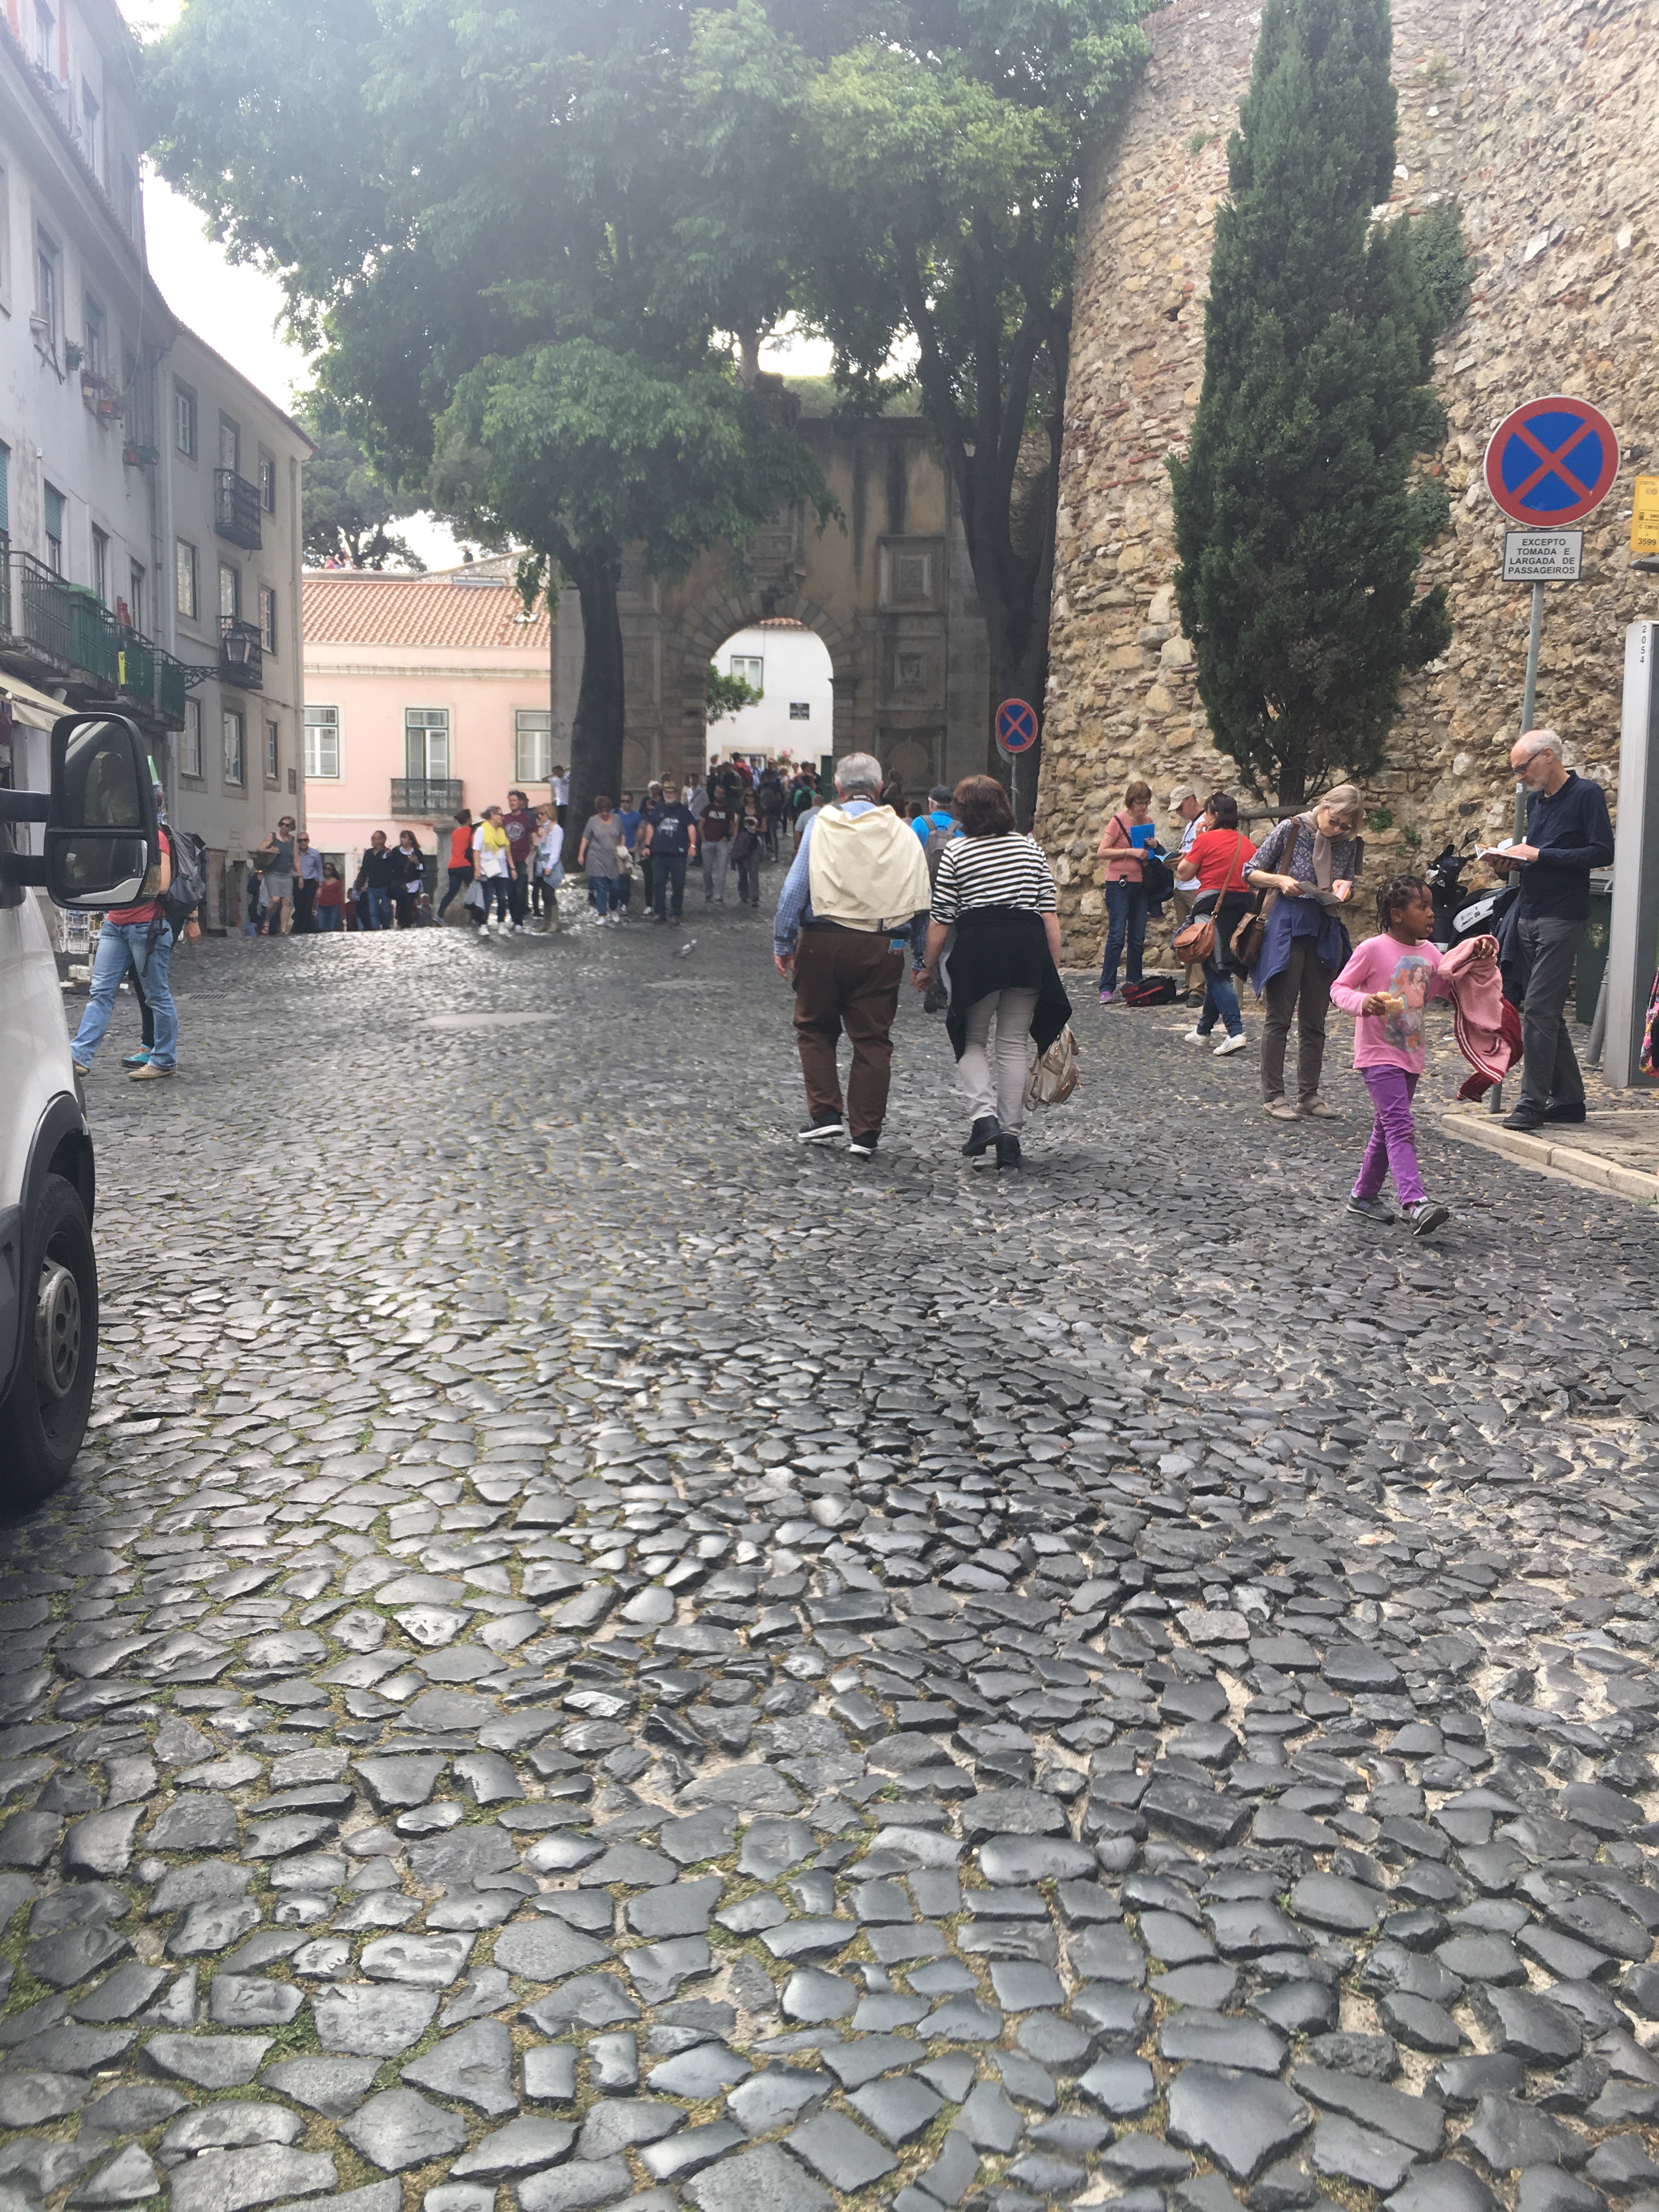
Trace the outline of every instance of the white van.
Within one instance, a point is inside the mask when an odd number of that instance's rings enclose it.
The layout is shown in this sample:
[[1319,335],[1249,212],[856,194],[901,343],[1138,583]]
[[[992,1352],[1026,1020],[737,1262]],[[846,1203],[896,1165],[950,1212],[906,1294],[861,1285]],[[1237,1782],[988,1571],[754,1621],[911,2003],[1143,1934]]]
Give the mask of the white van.
[[[137,726],[119,715],[66,714],[52,729],[49,792],[0,791],[0,1508],[34,1503],[68,1475],[81,1446],[90,1411],[97,1358],[98,1281],[91,1227],[95,1193],[93,1143],[72,1064],[57,963],[33,888],[42,886],[58,906],[98,911],[134,903],[158,880],[161,853],[149,757]],[[27,851],[15,825],[44,823],[43,851]]]

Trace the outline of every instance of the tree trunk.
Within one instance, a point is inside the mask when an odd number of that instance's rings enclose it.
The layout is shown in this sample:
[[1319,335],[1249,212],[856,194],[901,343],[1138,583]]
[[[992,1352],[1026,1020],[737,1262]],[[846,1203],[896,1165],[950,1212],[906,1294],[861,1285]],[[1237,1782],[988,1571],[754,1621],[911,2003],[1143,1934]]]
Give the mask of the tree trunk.
[[579,696],[572,729],[566,867],[574,868],[576,842],[592,811],[595,794],[605,792],[615,801],[621,790],[624,726],[623,657],[618,608],[617,563],[607,553],[578,551],[564,563],[578,592],[582,621],[584,656]]

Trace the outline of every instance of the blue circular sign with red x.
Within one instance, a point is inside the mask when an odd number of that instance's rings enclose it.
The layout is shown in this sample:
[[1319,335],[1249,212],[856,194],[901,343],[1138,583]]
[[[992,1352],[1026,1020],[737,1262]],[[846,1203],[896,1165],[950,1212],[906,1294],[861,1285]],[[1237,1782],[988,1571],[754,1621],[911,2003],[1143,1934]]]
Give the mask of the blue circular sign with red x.
[[1009,699],[1001,702],[997,711],[996,732],[998,744],[1006,754],[1018,756],[1028,750],[1036,744],[1038,732],[1037,717],[1033,708],[1022,699]]
[[1504,514],[1517,523],[1540,527],[1571,526],[1588,517],[1612,489],[1620,461],[1617,436],[1607,416],[1585,400],[1557,395],[1531,401],[1507,416],[1492,435],[1486,453],[1484,470],[1488,491]]

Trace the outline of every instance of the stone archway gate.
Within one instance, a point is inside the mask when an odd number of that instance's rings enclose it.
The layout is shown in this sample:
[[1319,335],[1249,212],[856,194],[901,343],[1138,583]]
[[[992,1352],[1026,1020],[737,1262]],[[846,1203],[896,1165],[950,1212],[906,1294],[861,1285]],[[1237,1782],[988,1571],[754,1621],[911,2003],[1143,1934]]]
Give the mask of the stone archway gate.
[[[638,790],[651,776],[699,775],[707,758],[706,667],[726,637],[763,617],[793,617],[821,637],[832,659],[833,728],[800,734],[816,757],[872,750],[914,793],[986,768],[991,711],[989,655],[953,489],[927,425],[919,417],[886,416],[848,428],[809,417],[797,427],[815,450],[842,514],[822,530],[805,510],[786,510],[739,551],[722,544],[704,556],[680,583],[662,586],[632,558],[624,564],[620,605],[626,683],[625,786]],[[580,631],[573,599],[562,608],[556,654],[556,721],[568,730],[580,674]]]

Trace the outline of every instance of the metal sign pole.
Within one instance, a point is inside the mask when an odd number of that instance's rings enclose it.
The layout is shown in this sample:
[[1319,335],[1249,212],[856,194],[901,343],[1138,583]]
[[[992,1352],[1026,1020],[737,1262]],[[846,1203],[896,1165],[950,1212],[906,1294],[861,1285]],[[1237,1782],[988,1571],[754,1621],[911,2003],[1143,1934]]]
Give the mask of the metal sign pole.
[[1522,708],[1522,734],[1531,729],[1535,708],[1537,678],[1540,648],[1545,592],[1544,583],[1540,580],[1533,584],[1529,635]]

